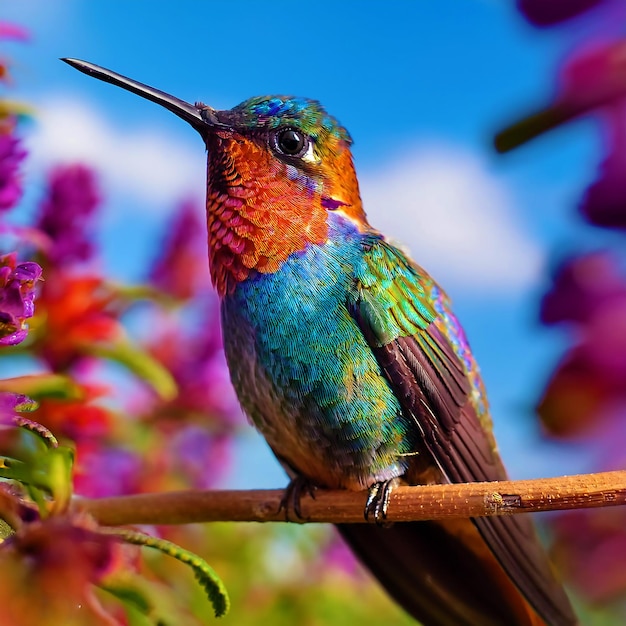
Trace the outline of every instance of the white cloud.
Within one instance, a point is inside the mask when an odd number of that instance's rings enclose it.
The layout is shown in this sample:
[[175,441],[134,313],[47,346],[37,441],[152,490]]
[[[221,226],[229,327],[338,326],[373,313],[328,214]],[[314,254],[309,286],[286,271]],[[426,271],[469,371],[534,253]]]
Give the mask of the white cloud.
[[205,163],[200,138],[198,150],[192,150],[184,143],[153,128],[144,128],[136,130],[122,130],[114,126],[96,109],[77,99],[59,98],[47,98],[38,113],[36,130],[29,137],[28,145],[32,158],[31,167],[46,169],[56,164],[80,161],[94,167],[101,178],[103,188],[128,195],[140,207],[168,209],[183,198],[194,196],[204,198]]
[[20,2],[6,3],[2,8],[3,20],[26,26],[32,31],[44,26],[48,28],[57,27],[64,28],[68,21],[71,21],[75,14],[75,7],[78,0],[57,0],[53,3],[48,0],[20,0]]
[[372,224],[387,235],[408,246],[414,259],[432,274],[444,286],[473,293],[489,291],[515,291],[533,284],[540,274],[543,258],[541,250],[523,229],[516,217],[511,195],[503,183],[490,173],[481,157],[464,149],[447,145],[430,144],[408,153],[379,172],[364,173],[361,177],[361,189],[366,210]]

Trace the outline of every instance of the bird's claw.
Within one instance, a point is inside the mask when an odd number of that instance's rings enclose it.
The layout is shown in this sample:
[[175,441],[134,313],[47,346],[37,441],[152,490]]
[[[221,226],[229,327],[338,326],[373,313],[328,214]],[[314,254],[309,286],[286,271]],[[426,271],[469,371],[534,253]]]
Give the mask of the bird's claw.
[[302,520],[307,519],[302,515],[301,504],[301,498],[303,493],[308,494],[311,498],[315,499],[315,493],[316,487],[312,484],[310,480],[302,476],[298,476],[292,479],[286,489],[280,504],[279,511],[284,509],[285,513],[285,520],[290,522],[290,512],[292,511],[297,519]]
[[391,479],[391,480],[376,482],[369,488],[369,492],[364,512],[365,521],[370,521],[371,516],[377,525],[384,525],[386,521],[391,493],[398,483],[397,479]]

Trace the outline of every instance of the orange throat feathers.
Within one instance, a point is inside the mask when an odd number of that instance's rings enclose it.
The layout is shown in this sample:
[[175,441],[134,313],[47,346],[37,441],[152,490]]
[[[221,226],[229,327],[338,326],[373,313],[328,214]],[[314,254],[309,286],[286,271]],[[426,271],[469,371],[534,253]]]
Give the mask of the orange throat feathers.
[[221,297],[232,291],[237,283],[246,280],[256,273],[275,273],[292,253],[304,250],[308,244],[324,244],[328,235],[327,212],[338,210],[361,226],[366,224],[351,156],[346,145],[333,154],[333,159],[324,159],[324,169],[312,167],[309,173],[275,157],[265,147],[248,138],[219,134],[208,145],[207,213],[210,272],[213,284]]

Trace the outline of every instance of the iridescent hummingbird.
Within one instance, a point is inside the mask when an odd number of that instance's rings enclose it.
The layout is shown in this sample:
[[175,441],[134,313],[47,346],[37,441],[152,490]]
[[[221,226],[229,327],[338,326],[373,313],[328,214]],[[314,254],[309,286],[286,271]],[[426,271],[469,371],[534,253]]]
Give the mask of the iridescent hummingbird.
[[[445,293],[429,275],[369,225],[362,207],[347,131],[314,100],[285,96],[255,97],[222,112],[200,103],[193,105],[88,62],[63,59],[78,70],[156,102],[188,122],[202,136],[208,151],[207,209],[210,274],[220,298],[224,344],[232,381],[243,408],[293,479],[302,478],[319,487],[372,491],[398,478],[412,484],[506,480],[507,476],[496,449],[483,383],[468,344]],[[426,626],[572,626],[578,623],[562,587],[557,583],[528,516],[397,524],[388,528],[372,524],[341,525],[340,530],[346,541],[397,602]]]

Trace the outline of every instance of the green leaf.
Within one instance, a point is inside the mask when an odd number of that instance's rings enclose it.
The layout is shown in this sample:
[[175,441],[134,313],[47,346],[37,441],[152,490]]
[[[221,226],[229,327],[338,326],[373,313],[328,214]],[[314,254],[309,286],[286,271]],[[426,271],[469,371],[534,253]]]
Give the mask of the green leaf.
[[9,537],[14,534],[15,530],[6,520],[0,518],[0,544],[6,540]]
[[45,397],[56,397],[66,399],[81,399],[84,395],[80,387],[70,378],[64,375],[47,373],[43,374],[30,375],[4,379],[0,379],[0,392],[9,392],[29,396],[35,399]]
[[46,427],[39,423],[22,416],[14,416],[13,421],[14,425],[34,433],[40,437],[47,446],[49,448],[57,448],[59,445],[58,441],[54,434]]
[[188,612],[175,603],[175,599],[168,593],[168,589],[161,583],[132,575],[130,571],[126,570],[107,577],[104,583],[97,584],[99,588],[113,596],[121,603],[125,610],[128,626],[173,626],[187,623]]
[[74,453],[70,447],[55,445],[56,439],[52,443],[49,437],[44,437],[31,426],[35,423],[25,420],[28,424],[28,428],[19,428],[3,425],[2,430],[14,429],[14,433],[1,439],[0,456],[0,478],[14,480],[25,486],[31,498],[38,506],[42,517],[48,514],[48,509],[44,495],[50,495],[52,499],[51,513],[67,509],[72,493],[72,472]]
[[124,584],[119,581],[116,581],[105,584],[99,586],[118,599],[128,608],[147,616],[153,611],[153,603],[148,599],[147,595],[138,585]]
[[136,284],[128,285],[107,281],[107,287],[121,300],[130,306],[140,301],[144,301],[153,302],[165,308],[169,308],[173,309],[178,307],[182,304],[179,300],[150,285],[144,284]]
[[176,397],[178,390],[173,377],[167,369],[147,352],[138,346],[126,340],[122,339],[115,342],[92,344],[82,347],[86,352],[92,355],[112,360],[123,365],[151,386],[162,399],[167,401]]
[[205,560],[193,553],[169,541],[153,537],[140,532],[123,529],[107,529],[103,532],[116,535],[126,542],[131,544],[153,548],[178,560],[192,569],[196,578],[205,591],[213,607],[216,618],[223,616],[230,610],[230,600],[226,589],[222,581]]

